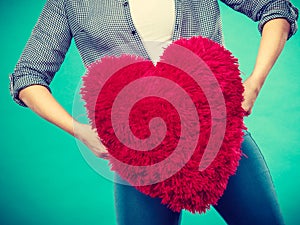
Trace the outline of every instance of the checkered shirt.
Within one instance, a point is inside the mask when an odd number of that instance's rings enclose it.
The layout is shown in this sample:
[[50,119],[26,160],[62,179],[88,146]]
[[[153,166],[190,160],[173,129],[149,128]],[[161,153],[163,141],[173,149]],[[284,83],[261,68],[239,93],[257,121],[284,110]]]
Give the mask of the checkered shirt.
[[[13,73],[9,75],[10,81],[10,93],[15,101],[22,106],[27,106],[18,97],[19,91],[28,86],[36,84],[45,86],[50,90],[49,85],[63,62],[70,45],[73,38],[83,61],[84,65],[87,66],[96,60],[108,55],[133,54],[149,59],[149,55],[145,49],[141,39],[132,21],[128,0],[48,0],[45,5],[27,43]],[[211,39],[221,44],[223,39],[222,35],[219,5],[217,0],[175,0],[175,25],[172,40],[200,35]],[[297,24],[298,10],[288,0],[221,0],[226,4],[235,10],[244,14],[254,21],[258,21],[258,28],[261,33],[264,24],[268,21],[275,18],[286,18],[291,25],[290,37],[297,31]]]

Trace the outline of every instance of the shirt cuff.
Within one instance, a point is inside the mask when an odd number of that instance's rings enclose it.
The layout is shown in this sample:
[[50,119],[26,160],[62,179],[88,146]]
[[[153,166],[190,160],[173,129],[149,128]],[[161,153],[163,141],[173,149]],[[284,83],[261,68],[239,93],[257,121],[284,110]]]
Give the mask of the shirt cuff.
[[283,18],[287,20],[290,24],[290,31],[288,37],[288,39],[295,34],[298,29],[297,21],[298,17],[298,9],[295,7],[289,2],[287,2],[288,6],[284,9],[279,10],[277,9],[270,10],[260,21],[258,25],[258,30],[259,28],[260,33],[262,33],[263,26],[269,21],[273,19],[279,18]]
[[21,106],[26,107],[28,106],[20,99],[19,98],[19,92],[23,89],[29,86],[34,85],[41,85],[46,87],[49,91],[51,94],[51,90],[48,83],[40,77],[35,75],[24,75],[20,77],[17,77],[13,75],[15,74],[10,74],[9,77],[10,84],[9,88],[10,90],[10,94],[12,98],[15,102]]

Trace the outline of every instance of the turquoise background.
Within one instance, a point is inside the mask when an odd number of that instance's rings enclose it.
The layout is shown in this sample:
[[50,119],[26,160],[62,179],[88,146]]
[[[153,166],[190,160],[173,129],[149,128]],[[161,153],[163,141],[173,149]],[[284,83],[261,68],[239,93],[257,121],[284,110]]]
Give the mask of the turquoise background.
[[[1,147],[0,170],[0,225],[20,224],[25,225],[53,225],[94,224],[115,225],[115,218],[113,199],[113,183],[100,176],[86,163],[79,150],[77,143],[73,137],[40,118],[28,109],[20,107],[11,100],[8,89],[8,74],[12,72],[43,6],[45,1],[28,0],[24,1],[17,0],[5,1],[1,0],[0,4],[1,14],[0,22],[2,31],[0,36],[1,60],[1,73],[0,80],[2,129],[0,139]],[[251,116],[246,119],[246,123],[263,152],[272,174],[285,220],[288,225],[295,225],[300,224],[298,204],[300,200],[298,193],[300,186],[299,176],[300,146],[299,138],[300,84],[299,58],[300,42],[300,33],[288,40],[287,45],[272,71],[259,96]],[[259,40],[259,35],[256,24],[243,15],[236,13],[222,4],[221,5],[226,46],[239,59],[240,67],[244,74],[243,79],[250,73],[254,63]],[[53,94],[64,107],[71,113],[74,91],[80,78],[85,71],[80,58],[73,43],[64,62],[51,85]],[[225,224],[220,216],[212,209],[206,215],[192,214],[184,212],[182,225],[206,224],[221,225]],[[300,0],[293,0],[295,6],[300,7]]]

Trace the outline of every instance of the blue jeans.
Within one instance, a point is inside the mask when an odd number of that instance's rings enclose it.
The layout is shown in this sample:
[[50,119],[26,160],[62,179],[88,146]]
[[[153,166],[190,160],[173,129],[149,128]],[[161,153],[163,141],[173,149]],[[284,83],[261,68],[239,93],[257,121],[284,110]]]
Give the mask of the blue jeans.
[[[265,161],[257,145],[249,132],[245,131],[244,140],[242,144],[242,152],[248,156],[242,156],[236,174],[230,177],[228,185],[224,193],[217,203],[214,207],[228,225],[282,225],[284,224],[270,173]],[[159,198],[152,198],[140,192],[133,187],[115,182],[114,188],[117,225],[179,225],[181,220],[181,213],[174,212],[161,203]],[[116,173],[116,181],[121,179]]]

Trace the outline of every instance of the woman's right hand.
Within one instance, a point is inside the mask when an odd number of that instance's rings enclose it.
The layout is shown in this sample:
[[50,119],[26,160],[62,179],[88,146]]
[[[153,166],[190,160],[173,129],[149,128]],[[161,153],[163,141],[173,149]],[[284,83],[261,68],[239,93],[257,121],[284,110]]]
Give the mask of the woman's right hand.
[[50,122],[54,124],[78,139],[84,143],[96,156],[102,158],[107,159],[109,154],[107,150],[101,142],[95,129],[92,129],[91,125],[85,124],[80,123],[73,118],[56,100],[45,86],[39,85],[32,85],[21,90],[19,94],[19,98],[31,109],[40,116]]
[[92,129],[92,126],[88,124],[83,124],[76,121],[74,121],[74,136],[85,144],[96,156],[100,158],[107,159],[109,154],[106,148],[101,142],[100,138],[98,136],[96,129]]

